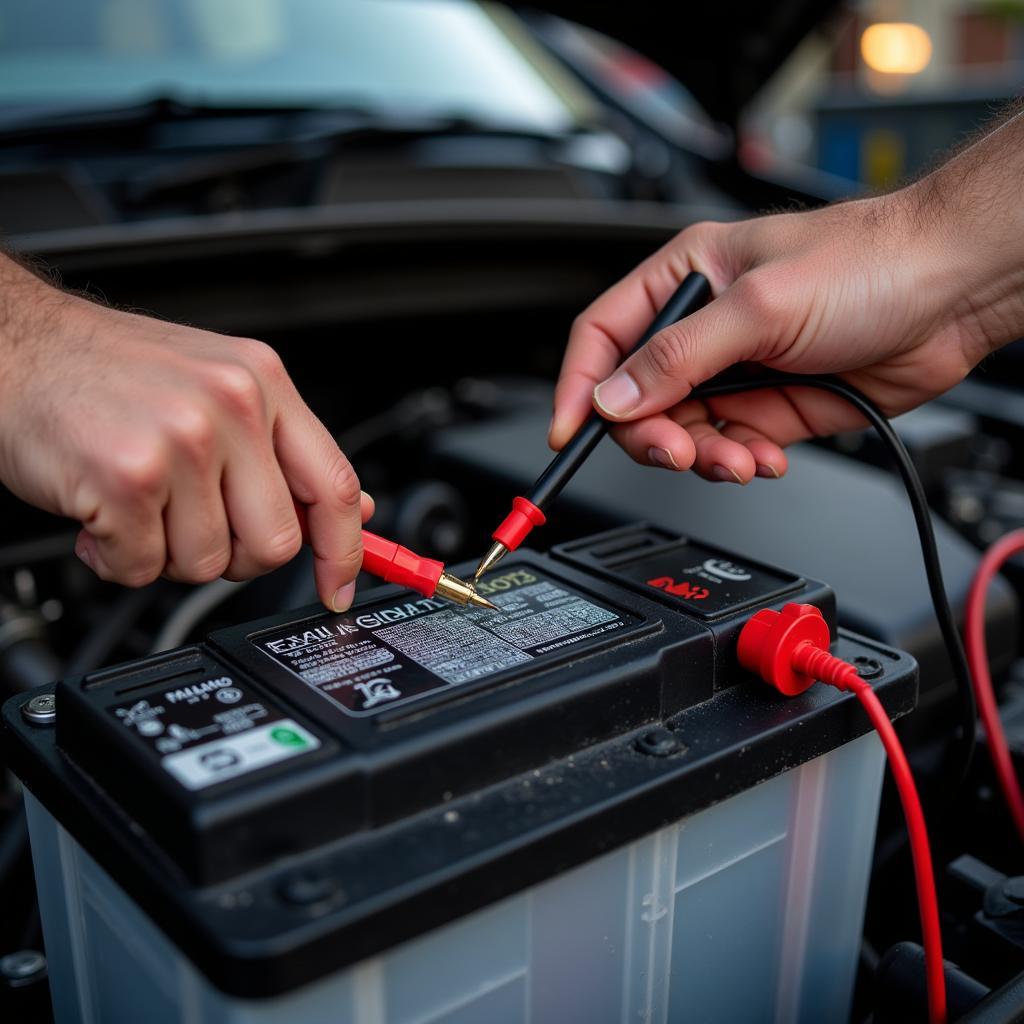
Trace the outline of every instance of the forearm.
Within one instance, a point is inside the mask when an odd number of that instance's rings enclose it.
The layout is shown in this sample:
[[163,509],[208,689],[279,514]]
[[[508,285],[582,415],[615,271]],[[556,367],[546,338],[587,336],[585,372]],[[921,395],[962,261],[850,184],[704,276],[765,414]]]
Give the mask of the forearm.
[[22,386],[25,376],[39,361],[45,361],[49,343],[61,333],[61,327],[76,318],[78,309],[86,310],[91,304],[72,294],[64,292],[16,258],[0,251],[0,398],[10,395],[11,390]]
[[24,323],[31,319],[38,301],[52,296],[55,300],[62,294],[15,257],[0,250],[0,344],[13,345],[21,334]]
[[924,237],[932,238],[942,266],[939,275],[953,314],[962,325],[967,343],[976,345],[978,358],[1024,335],[1024,111],[1008,118],[999,127],[957,154],[938,169],[903,191],[910,217]]

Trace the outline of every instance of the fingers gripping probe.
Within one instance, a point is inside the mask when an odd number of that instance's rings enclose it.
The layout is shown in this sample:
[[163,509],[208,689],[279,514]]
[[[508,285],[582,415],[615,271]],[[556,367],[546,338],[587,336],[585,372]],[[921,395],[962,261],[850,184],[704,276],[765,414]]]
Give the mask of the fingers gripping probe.
[[[493,543],[480,562],[474,573],[474,582],[495,566],[505,555],[519,547],[532,530],[546,522],[545,508],[554,500],[585,461],[612,425],[593,410],[588,417],[561,451],[555,456],[527,494],[514,499],[512,510],[492,535]],[[710,283],[701,273],[691,272],[686,277],[643,334],[630,354],[635,353],[659,332],[701,308],[711,296]]]

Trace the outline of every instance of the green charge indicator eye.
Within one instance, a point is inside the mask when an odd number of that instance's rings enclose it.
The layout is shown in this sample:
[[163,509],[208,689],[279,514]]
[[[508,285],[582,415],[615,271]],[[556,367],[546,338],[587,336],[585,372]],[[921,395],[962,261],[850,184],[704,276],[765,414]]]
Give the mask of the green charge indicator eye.
[[307,745],[306,739],[293,730],[285,727],[278,727],[271,730],[270,735],[272,740],[283,746],[292,747],[303,747]]

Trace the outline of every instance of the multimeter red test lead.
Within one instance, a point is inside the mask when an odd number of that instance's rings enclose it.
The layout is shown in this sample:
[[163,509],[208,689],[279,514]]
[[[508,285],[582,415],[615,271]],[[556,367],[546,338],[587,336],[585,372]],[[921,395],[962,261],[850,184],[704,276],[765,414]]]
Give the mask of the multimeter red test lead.
[[478,594],[475,586],[446,571],[442,562],[422,557],[395,542],[364,530],[362,536],[364,554],[362,566],[364,570],[388,582],[408,587],[426,597],[440,596],[461,605],[471,605],[497,610],[496,606]]
[[[496,606],[478,594],[475,585],[445,571],[444,564],[436,560],[425,558],[395,542],[363,529],[362,534],[363,554],[362,569],[387,582],[407,587],[426,597],[440,596],[461,605],[472,605],[498,611]],[[295,509],[302,531],[304,541],[309,542],[306,509],[300,504],[295,502]]]
[[[555,499],[607,432],[611,423],[593,411],[565,446],[552,460],[526,495],[515,498],[512,510],[492,535],[493,543],[480,562],[473,575],[476,581],[522,543],[535,526],[546,523],[544,508]],[[701,273],[691,271],[682,282],[635,345],[633,352],[637,351],[663,329],[691,314],[703,306],[711,295],[710,283]]]

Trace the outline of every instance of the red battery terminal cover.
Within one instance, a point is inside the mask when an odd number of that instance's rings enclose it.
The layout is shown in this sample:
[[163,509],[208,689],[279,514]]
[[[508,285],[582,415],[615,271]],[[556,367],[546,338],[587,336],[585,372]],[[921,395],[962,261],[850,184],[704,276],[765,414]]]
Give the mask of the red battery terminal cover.
[[818,679],[842,690],[851,690],[861,681],[856,668],[829,653],[830,639],[829,629],[819,609],[814,605],[789,603],[780,611],[765,609],[757,613],[744,625],[739,638],[737,651],[740,663],[787,696],[795,696],[806,690]]
[[442,562],[420,556],[395,542],[364,530],[362,534],[363,546],[363,569],[387,582],[405,586],[427,597],[433,596],[445,567]]
[[545,525],[546,517],[540,508],[522,496],[514,498],[513,509],[492,535],[492,539],[502,544],[510,551],[516,550],[523,542],[535,526]]

